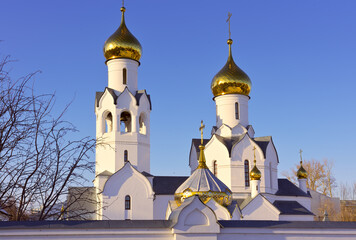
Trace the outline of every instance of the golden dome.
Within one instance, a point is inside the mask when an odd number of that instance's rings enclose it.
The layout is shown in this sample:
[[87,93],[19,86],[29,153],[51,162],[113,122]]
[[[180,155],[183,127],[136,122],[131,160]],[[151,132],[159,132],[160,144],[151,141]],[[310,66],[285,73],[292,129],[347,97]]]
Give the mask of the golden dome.
[[232,194],[231,190],[210,171],[206,165],[206,162],[204,154],[204,145],[199,146],[200,149],[199,164],[196,170],[192,174],[176,191],[174,195],[177,205],[180,206],[185,199],[195,195],[199,196],[200,199],[203,203],[207,203],[211,199],[213,199],[221,205],[226,207],[231,204],[232,200]]
[[306,170],[304,169],[302,165],[302,161],[300,161],[300,167],[297,172],[297,175],[298,179],[307,179],[308,174]]
[[211,84],[211,88],[214,96],[216,97],[221,95],[230,94],[240,94],[248,96],[250,92],[252,83],[246,73],[239,68],[235,63],[233,59],[231,51],[232,39],[228,39],[227,44],[228,42],[229,48],[229,54],[228,59],[225,65],[214,77]]
[[250,179],[253,180],[260,180],[261,176],[261,172],[259,170],[256,165],[256,160],[254,160],[254,166],[250,172]]
[[104,55],[107,60],[115,59],[120,58],[127,58],[139,61],[141,57],[142,49],[141,45],[137,39],[133,36],[127,28],[125,22],[124,15],[125,9],[123,6],[121,9],[122,14],[122,18],[121,23],[119,27],[106,41],[104,45]]

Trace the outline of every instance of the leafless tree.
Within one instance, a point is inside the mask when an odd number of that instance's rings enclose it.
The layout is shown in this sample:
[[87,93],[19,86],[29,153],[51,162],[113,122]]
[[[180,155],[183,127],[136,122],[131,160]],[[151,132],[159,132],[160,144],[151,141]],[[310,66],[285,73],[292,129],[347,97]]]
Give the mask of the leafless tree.
[[[309,160],[303,161],[303,166],[308,174],[307,184],[307,188],[321,193],[327,196],[332,197],[336,188],[336,180],[333,175],[332,168],[333,170],[333,163],[325,158],[322,162],[317,160],[313,159]],[[299,168],[299,165],[297,165],[288,172],[281,173],[290,180],[295,183],[297,183],[296,173]]]
[[[58,206],[65,202],[69,186],[83,186],[86,182],[86,173],[93,171],[93,162],[88,158],[95,146],[96,140],[86,137],[75,140],[69,140],[77,130],[73,125],[63,119],[63,115],[66,111],[67,107],[57,116],[52,115],[55,99],[53,94],[36,95],[33,88],[33,78],[36,73],[31,74],[14,81],[7,70],[10,62],[9,56],[0,60],[0,209],[4,210],[10,220],[36,220],[59,219],[63,216]],[[70,206],[64,205],[64,209]],[[33,209],[38,209],[34,213]]]

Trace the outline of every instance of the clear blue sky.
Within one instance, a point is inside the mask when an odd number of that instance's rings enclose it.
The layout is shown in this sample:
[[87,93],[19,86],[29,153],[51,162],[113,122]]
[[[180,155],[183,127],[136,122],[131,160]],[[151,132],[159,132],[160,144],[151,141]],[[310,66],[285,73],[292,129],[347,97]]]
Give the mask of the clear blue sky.
[[[299,148],[303,149],[305,159],[328,159],[333,161],[335,175],[338,181],[355,181],[356,113],[356,0],[314,0],[188,1],[145,1],[127,0],[125,4],[127,9],[126,16],[127,26],[142,44],[143,52],[139,69],[139,89],[146,89],[151,96],[153,107],[151,115],[151,172],[156,175],[189,175],[188,160],[191,138],[198,138],[200,120],[204,120],[207,127],[206,138],[215,122],[215,106],[210,88],[211,79],[225,63],[228,51],[226,41],[228,37],[227,13],[232,12],[231,26],[235,62],[250,76],[253,85],[249,105],[249,117],[257,136],[272,135],[279,155],[279,173],[292,167],[299,162]],[[0,51],[2,55],[10,54],[18,61],[13,64],[12,76],[17,77],[38,70],[43,72],[36,77],[36,86],[38,93],[56,92],[58,109],[74,99],[66,118],[75,124],[83,135],[95,135],[94,97],[96,91],[102,91],[107,85],[107,72],[102,51],[104,41],[119,27],[121,1],[76,0],[46,1],[5,0],[1,2],[0,19]]]

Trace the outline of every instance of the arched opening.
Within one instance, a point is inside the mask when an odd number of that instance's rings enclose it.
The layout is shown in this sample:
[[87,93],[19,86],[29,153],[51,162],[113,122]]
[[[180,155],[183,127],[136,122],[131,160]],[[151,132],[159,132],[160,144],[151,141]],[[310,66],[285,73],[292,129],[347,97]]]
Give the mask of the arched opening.
[[128,158],[128,151],[126,150],[124,150],[124,162],[128,162],[129,161]]
[[247,160],[244,161],[244,165],[245,181],[245,187],[249,187],[250,186],[249,171],[249,161]]
[[235,104],[235,118],[238,119],[239,119],[239,104],[237,101]]
[[111,132],[113,128],[113,118],[111,113],[110,112],[106,114],[105,119],[105,132]]
[[120,131],[123,132],[131,132],[131,114],[129,112],[125,111],[121,113],[120,118]]
[[131,210],[131,197],[128,195],[126,195],[125,198],[125,210]]
[[139,119],[139,133],[145,135],[146,135],[147,128],[146,125],[146,118],[144,113],[141,113]]
[[126,85],[127,83],[127,69],[125,68],[123,68],[123,84]]
[[214,160],[213,163],[213,173],[216,177],[217,175],[217,160]]

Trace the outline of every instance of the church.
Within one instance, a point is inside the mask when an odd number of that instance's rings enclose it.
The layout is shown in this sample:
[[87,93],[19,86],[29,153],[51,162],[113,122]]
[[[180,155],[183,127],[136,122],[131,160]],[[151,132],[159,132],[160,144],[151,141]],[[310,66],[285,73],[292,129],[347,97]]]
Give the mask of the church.
[[94,187],[88,187],[84,196],[79,188],[73,188],[69,190],[68,204],[74,195],[83,196],[90,202],[76,198],[71,205],[84,212],[73,214],[89,220],[77,220],[71,215],[77,209],[69,209],[66,218],[59,221],[42,221],[0,222],[0,239],[64,239],[73,240],[102,239],[132,239],[203,240],[258,239],[262,237],[266,240],[325,239],[356,239],[356,222],[314,221],[312,206],[313,197],[306,185],[308,174],[302,166],[302,157],[297,175],[299,184],[295,185],[287,179],[278,179],[278,153],[271,136],[257,136],[254,129],[249,122],[248,113],[249,93],[253,90],[251,81],[247,74],[237,66],[233,58],[233,41],[229,35],[226,63],[211,81],[211,89],[216,106],[216,124],[208,135],[203,122],[195,123],[202,134],[191,141],[189,158],[190,176],[155,176],[150,173],[150,116],[152,108],[149,92],[138,88],[138,73],[142,51],[141,44],[128,29],[125,22],[125,8],[121,7],[122,18],[120,26],[104,43],[104,54],[108,71],[108,86],[101,92],[97,92],[95,98],[96,134],[97,138]]
[[253,85],[247,74],[236,65],[232,55],[233,39],[228,39],[227,62],[211,81],[211,88],[216,106],[216,124],[207,138],[203,137],[203,121],[200,126],[201,138],[192,139],[189,158],[191,177],[153,176],[150,172],[150,114],[152,109],[149,91],[138,89],[138,72],[142,50],[141,44],[128,29],[125,22],[125,8],[121,7],[122,17],[120,26],[104,43],[104,54],[108,71],[108,85],[103,92],[96,92],[95,106],[97,139],[102,142],[96,147],[96,175],[94,183],[97,200],[97,220],[161,220],[173,218],[183,206],[191,204],[195,195],[209,209],[213,210],[218,220],[268,220],[313,221],[314,215],[311,211],[311,196],[306,187],[307,174],[301,165],[298,172],[299,186],[296,186],[287,179],[278,179],[278,154],[271,136],[255,137],[255,130],[249,123],[248,113],[249,95]]

